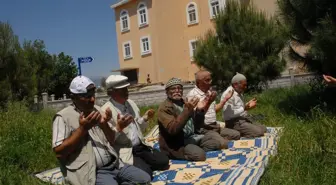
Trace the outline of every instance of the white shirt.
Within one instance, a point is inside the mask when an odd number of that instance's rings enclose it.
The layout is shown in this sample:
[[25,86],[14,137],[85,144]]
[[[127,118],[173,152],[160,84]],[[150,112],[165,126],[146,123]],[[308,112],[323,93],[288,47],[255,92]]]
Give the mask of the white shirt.
[[[248,113],[243,109],[245,109],[245,105],[244,100],[242,95],[237,93],[235,90],[234,93],[232,97],[226,102],[223,108],[223,119],[226,121],[242,116],[244,116]],[[221,101],[224,99],[229,92],[229,91],[234,89],[232,88],[234,87],[230,86],[223,93],[221,97]]]
[[[72,132],[74,131],[69,125],[65,123],[64,119],[60,116],[57,116],[54,121],[53,123],[52,146],[54,148],[62,144],[65,139],[71,136]],[[105,165],[112,161],[112,157],[109,153],[108,150],[105,145],[104,145],[98,141],[94,140],[90,137],[89,137],[93,142],[93,148],[96,160],[96,164],[97,168],[103,167]]]
[[[132,108],[130,104],[126,102],[125,105],[121,104],[117,102],[112,99],[111,98],[111,102],[116,108],[121,115],[125,115],[127,113],[131,115],[141,124],[145,122],[144,118],[137,118],[136,119],[135,114],[132,110]],[[141,144],[141,142],[140,138],[138,134],[138,130],[135,122],[134,121],[127,127],[130,127],[131,131],[130,133],[131,133],[130,137],[133,146],[136,146]]]
[[[216,121],[216,103],[214,100],[209,107],[209,108],[205,115],[205,121],[204,119],[205,124],[209,124],[217,122]],[[196,97],[200,98],[200,101],[204,100],[205,96],[206,98],[206,93],[205,93],[196,86],[195,87],[195,88],[190,91],[187,95],[186,97],[189,99],[196,96]]]

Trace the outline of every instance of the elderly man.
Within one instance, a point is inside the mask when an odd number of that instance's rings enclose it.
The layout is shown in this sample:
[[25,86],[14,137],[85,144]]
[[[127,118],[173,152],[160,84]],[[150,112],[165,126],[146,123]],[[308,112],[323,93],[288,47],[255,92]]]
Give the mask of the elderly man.
[[[103,113],[98,106],[95,106],[95,85],[90,79],[84,76],[78,76],[72,80],[70,86],[71,98],[73,103],[56,114],[53,120],[53,133],[52,146],[60,163],[61,170],[66,182],[75,185],[95,185],[140,184],[150,184],[150,176],[142,170],[130,165],[126,165],[119,159],[118,155],[113,147],[115,138],[118,133],[109,126],[108,122],[112,116],[111,110],[107,109]],[[123,128],[124,124],[119,127]]]
[[232,78],[231,83],[232,85],[226,89],[226,91],[222,94],[221,101],[230,93],[230,91],[234,90],[234,94],[227,102],[224,106],[223,111],[223,118],[225,121],[227,127],[239,131],[242,137],[250,138],[263,136],[267,130],[265,126],[257,124],[254,124],[247,111],[256,107],[257,100],[254,98],[245,104],[242,93],[246,90],[247,86],[247,80],[245,76],[239,73],[238,73]]
[[165,87],[167,96],[167,99],[159,106],[158,113],[158,122],[160,134],[159,139],[160,149],[168,154],[170,158],[194,161],[203,161],[206,159],[205,155],[205,151],[217,150],[224,148],[226,144],[223,138],[218,133],[211,131],[207,132],[205,135],[201,135],[196,132],[198,129],[203,127],[204,123],[204,115],[215,98],[217,93],[213,92],[209,94],[201,101],[196,97],[184,101],[182,97],[183,95],[183,86],[181,80],[176,78],[172,78],[167,83]]
[[[106,80],[107,92],[111,99],[102,107],[102,110],[108,109],[112,109],[113,119],[114,127],[121,132],[117,138],[116,138],[114,146],[121,158],[125,163],[133,165],[147,172],[151,177],[154,170],[166,170],[169,166],[169,160],[168,156],[161,152],[152,148],[146,144],[142,133],[147,127],[149,120],[153,118],[154,114],[154,110],[150,109],[141,118],[139,108],[133,101],[128,98],[128,87],[130,84],[126,76],[118,75],[111,75]],[[118,128],[124,124],[128,126],[123,129]]]
[[[225,127],[225,123],[217,121],[216,118],[216,113],[222,110],[226,102],[231,98],[233,94],[233,90],[232,90],[217,104],[216,105],[216,101],[213,101],[209,107],[209,108],[205,115],[205,123],[204,127],[200,131],[201,133],[205,133],[210,130],[212,130],[220,133],[221,136],[228,140],[236,140],[240,139],[240,133],[237,131],[232,129],[226,128]],[[211,84],[212,80],[210,71],[202,70],[196,73],[196,87],[189,92],[187,96],[188,99],[194,97],[198,97],[201,101],[205,98],[208,93],[211,93]]]

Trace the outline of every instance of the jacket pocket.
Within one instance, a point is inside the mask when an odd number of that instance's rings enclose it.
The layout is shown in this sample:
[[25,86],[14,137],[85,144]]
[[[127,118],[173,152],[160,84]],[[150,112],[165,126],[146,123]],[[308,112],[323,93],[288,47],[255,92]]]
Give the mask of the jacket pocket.
[[83,166],[88,162],[89,156],[88,154],[81,154],[81,155],[77,157],[77,159],[70,163],[66,165],[66,168],[70,170],[75,170],[79,169]]

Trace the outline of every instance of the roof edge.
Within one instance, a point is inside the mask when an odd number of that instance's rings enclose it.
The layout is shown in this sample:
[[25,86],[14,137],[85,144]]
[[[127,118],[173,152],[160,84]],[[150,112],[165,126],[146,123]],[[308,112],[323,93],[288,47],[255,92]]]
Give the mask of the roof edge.
[[132,0],[122,0],[116,3],[111,5],[110,7],[114,9],[129,2]]

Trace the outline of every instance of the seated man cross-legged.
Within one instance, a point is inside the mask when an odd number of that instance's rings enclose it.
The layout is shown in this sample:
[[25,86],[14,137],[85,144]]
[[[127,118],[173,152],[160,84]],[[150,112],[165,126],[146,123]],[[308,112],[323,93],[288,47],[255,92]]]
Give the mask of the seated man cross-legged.
[[[209,108],[205,115],[205,123],[204,127],[200,130],[202,134],[207,132],[210,130],[218,132],[221,136],[227,140],[236,140],[240,139],[240,133],[237,131],[233,129],[227,128],[225,128],[225,123],[216,120],[216,113],[222,110],[222,109],[227,101],[231,98],[233,94],[233,90],[228,93],[227,93],[226,97],[221,100],[217,105],[216,102],[217,101],[213,101],[209,107]],[[202,100],[205,98],[207,93],[211,93],[212,91],[211,89],[210,91],[212,79],[210,71],[202,70],[196,73],[196,87],[189,92],[187,96],[188,99],[191,98],[195,96],[199,98]]]
[[248,113],[247,111],[256,107],[257,100],[255,98],[251,100],[245,104],[243,98],[243,92],[247,89],[247,84],[246,77],[238,72],[231,80],[232,86],[228,87],[222,95],[221,99],[224,99],[230,91],[234,90],[234,94],[227,102],[224,106],[223,111],[223,118],[225,121],[227,127],[239,131],[242,137],[250,138],[263,136],[267,130],[265,126],[260,124],[254,123],[254,121]]
[[106,80],[107,92],[111,99],[102,106],[102,110],[111,109],[113,114],[112,121],[113,127],[117,130],[118,134],[116,138],[114,146],[121,159],[126,163],[137,167],[147,172],[151,177],[154,170],[166,170],[169,166],[169,159],[167,155],[147,145],[144,139],[142,132],[147,128],[149,119],[153,118],[155,112],[152,109],[148,110],[141,118],[139,108],[133,101],[128,98],[128,87],[130,84],[127,77],[122,75],[111,75]]
[[211,131],[208,132],[203,135],[196,132],[204,126],[204,115],[213,100],[216,96],[216,93],[209,94],[201,101],[196,97],[184,101],[182,97],[183,95],[183,86],[181,80],[176,78],[172,78],[167,83],[165,87],[167,96],[167,99],[160,105],[158,110],[159,140],[160,149],[168,154],[170,158],[177,159],[195,161],[204,161],[206,158],[205,152],[209,151],[222,149],[225,145],[225,141],[217,132]]
[[110,109],[107,109],[103,112],[100,107],[95,105],[95,85],[90,79],[84,76],[78,76],[72,80],[70,86],[71,98],[73,103],[56,114],[53,120],[53,124],[52,145],[60,164],[60,168],[63,176],[67,184],[78,185],[116,185],[121,184],[125,185],[146,184],[150,184],[151,178],[145,171],[130,165],[124,164],[118,155],[114,148],[115,138],[117,134],[110,126],[108,122],[113,115]]

